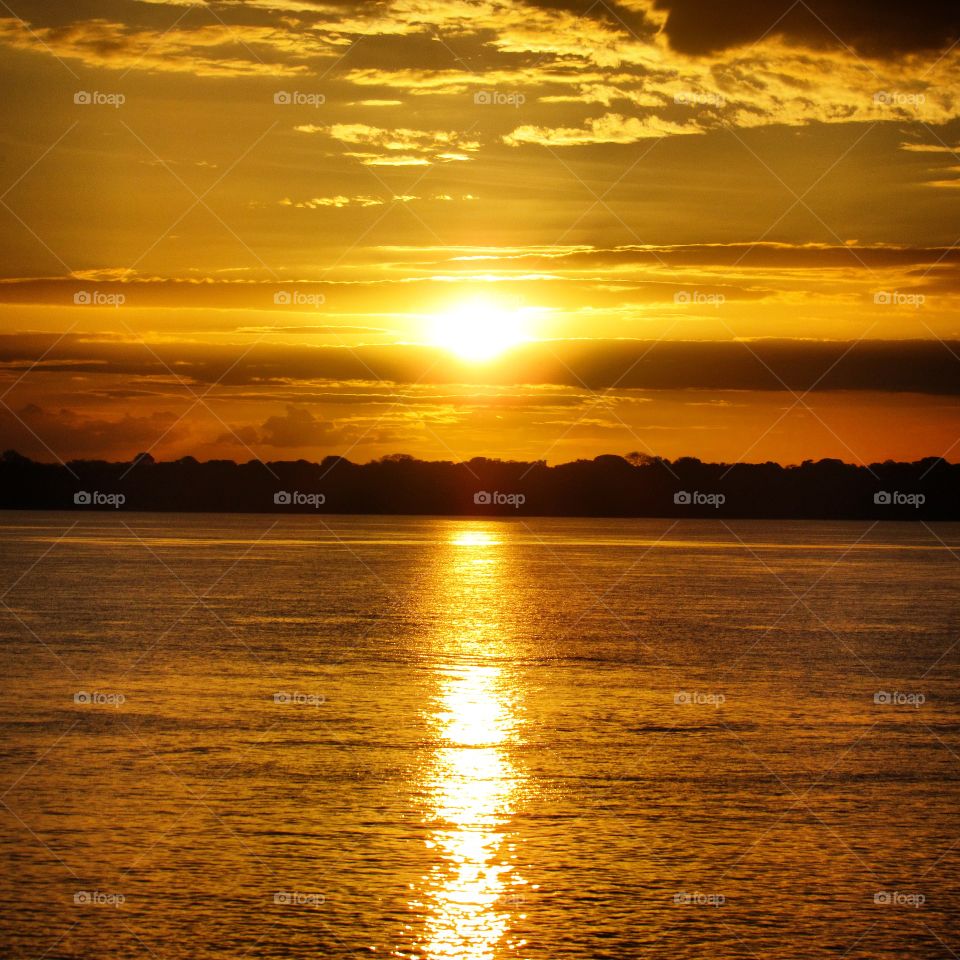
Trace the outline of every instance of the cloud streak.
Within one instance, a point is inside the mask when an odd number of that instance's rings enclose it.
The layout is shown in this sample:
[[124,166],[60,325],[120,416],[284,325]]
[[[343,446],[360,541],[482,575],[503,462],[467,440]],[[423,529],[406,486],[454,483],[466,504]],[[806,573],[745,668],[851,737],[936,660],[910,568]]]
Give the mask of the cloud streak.
[[72,334],[54,344],[55,338],[41,335],[7,335],[0,337],[0,364],[13,375],[29,366],[32,375],[96,374],[170,380],[170,370],[196,383],[230,385],[281,385],[355,382],[405,384],[487,384],[501,386],[536,384],[590,389],[776,391],[870,391],[960,396],[960,378],[956,375],[960,343],[925,340],[877,341],[758,340],[734,341],[559,340],[528,344],[514,349],[491,367],[455,362],[436,348],[413,345],[362,346],[358,347],[257,344],[247,348],[238,345],[154,342],[147,351],[142,344],[92,339]]

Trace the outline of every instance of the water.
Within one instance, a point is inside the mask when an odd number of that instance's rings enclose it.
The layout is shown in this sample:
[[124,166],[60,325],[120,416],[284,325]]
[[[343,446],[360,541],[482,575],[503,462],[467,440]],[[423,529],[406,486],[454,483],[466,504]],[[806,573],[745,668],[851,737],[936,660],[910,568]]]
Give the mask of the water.
[[960,527],[949,525],[554,520],[494,521],[444,519],[9,513],[0,517],[0,732],[1,955],[12,958],[395,957],[451,958],[952,957],[960,950]]

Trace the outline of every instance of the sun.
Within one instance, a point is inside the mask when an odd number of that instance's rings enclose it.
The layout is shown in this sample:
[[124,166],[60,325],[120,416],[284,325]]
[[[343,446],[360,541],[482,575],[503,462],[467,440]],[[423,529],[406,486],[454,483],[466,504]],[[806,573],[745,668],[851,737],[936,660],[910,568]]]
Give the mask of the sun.
[[509,311],[490,301],[482,299],[476,299],[458,304],[433,317],[429,336],[431,344],[444,348],[462,359],[474,362],[482,362],[493,358],[528,339],[524,319],[524,311]]

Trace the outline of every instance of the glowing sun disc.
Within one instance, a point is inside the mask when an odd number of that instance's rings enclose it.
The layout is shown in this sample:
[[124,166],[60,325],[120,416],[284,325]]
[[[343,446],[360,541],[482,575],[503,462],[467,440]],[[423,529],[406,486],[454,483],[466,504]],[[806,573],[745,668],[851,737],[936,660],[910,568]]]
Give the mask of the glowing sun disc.
[[434,318],[430,334],[431,342],[463,359],[475,362],[489,360],[527,339],[519,312],[509,312],[487,301],[477,300],[455,306]]

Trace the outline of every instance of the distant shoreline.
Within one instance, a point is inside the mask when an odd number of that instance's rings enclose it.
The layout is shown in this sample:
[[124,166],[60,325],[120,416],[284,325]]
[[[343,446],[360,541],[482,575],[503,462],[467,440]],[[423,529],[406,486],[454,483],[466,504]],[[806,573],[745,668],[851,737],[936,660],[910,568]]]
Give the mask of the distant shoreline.
[[960,521],[960,466],[934,457],[910,463],[885,462],[857,467],[837,460],[804,461],[801,465],[704,463],[688,456],[674,461],[637,454],[603,456],[556,465],[475,458],[467,462],[422,461],[400,454],[359,465],[338,456],[320,461],[198,461],[190,457],[158,463],[146,453],[126,462],[74,461],[64,464],[38,463],[9,450],[0,459],[0,509],[128,512],[462,517],[466,518],[557,517],[605,518]]

